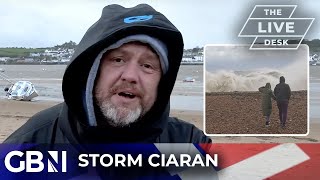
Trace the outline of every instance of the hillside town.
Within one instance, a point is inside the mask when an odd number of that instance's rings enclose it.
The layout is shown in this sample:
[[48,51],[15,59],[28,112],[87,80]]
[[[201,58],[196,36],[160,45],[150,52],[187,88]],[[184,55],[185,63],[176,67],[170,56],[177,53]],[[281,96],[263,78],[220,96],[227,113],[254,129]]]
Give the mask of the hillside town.
[[[7,50],[3,50],[4,48],[0,49],[0,64],[67,64],[70,60],[72,56],[75,51],[76,44],[72,41],[50,48],[44,48],[36,52],[24,53],[24,56],[15,55],[5,56],[5,52],[1,54],[1,50],[4,51],[8,51],[10,50],[14,52],[15,48],[11,48]],[[193,64],[191,65],[203,64],[203,48],[196,47],[192,49],[185,49],[184,52],[182,62],[181,64]],[[16,51],[20,50],[24,48],[16,48]]]
[[29,56],[21,57],[0,57],[0,63],[5,64],[31,64],[35,63],[40,64],[48,64],[52,63],[53,64],[57,64],[61,63],[61,64],[69,62],[71,57],[74,52],[74,49],[62,49],[58,48],[60,49],[46,49],[44,52],[30,53]]

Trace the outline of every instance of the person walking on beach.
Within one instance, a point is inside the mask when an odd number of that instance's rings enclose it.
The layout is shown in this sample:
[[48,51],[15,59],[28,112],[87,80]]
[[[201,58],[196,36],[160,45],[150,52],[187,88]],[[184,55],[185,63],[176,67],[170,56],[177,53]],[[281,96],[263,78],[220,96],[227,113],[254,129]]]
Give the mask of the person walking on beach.
[[126,8],[115,4],[104,7],[101,18],[89,28],[76,48],[72,58],[64,73],[62,87],[64,102],[48,109],[41,111],[35,115],[9,137],[4,143],[33,143],[56,144],[60,143],[79,144],[106,143],[211,143],[211,139],[205,135],[202,131],[191,124],[176,118],[169,117],[170,109],[170,96],[173,89],[182,58],[183,52],[183,37],[179,30],[162,14],[146,4],[141,4],[131,8]]
[[275,100],[276,100],[276,98],[271,89],[271,85],[270,83],[266,83],[266,85],[262,87],[259,88],[259,90],[262,94],[262,108],[263,116],[265,116],[266,123],[265,121],[266,126],[269,126],[270,124],[270,117],[272,110],[272,103],[271,98]]
[[276,85],[275,90],[274,88],[274,93],[276,97],[277,101],[277,105],[279,110],[279,117],[282,129],[283,128],[284,128],[286,124],[288,107],[289,102],[291,95],[291,90],[289,85],[285,83],[285,79],[284,76],[281,76],[280,79],[280,83]]

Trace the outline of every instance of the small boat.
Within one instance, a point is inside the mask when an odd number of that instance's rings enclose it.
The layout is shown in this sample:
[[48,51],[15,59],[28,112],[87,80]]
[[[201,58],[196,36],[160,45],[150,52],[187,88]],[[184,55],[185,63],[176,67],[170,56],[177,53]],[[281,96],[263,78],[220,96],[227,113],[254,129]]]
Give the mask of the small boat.
[[195,79],[191,77],[185,77],[187,78],[183,79],[183,82],[195,82]]
[[10,80],[10,79],[7,75],[2,72],[0,72],[0,79],[4,80],[10,83],[9,87],[5,87],[4,91],[6,91],[6,95],[8,99],[18,100],[25,101],[31,101],[33,98],[38,96],[38,92],[36,90],[34,86],[31,82],[27,81],[18,81],[14,83],[14,82]]
[[38,96],[38,94],[34,86],[31,82],[27,81],[17,81],[17,82],[11,85],[10,88],[6,88],[5,91],[7,91],[6,97],[7,95],[8,99],[18,100],[27,101],[31,101],[33,98]]

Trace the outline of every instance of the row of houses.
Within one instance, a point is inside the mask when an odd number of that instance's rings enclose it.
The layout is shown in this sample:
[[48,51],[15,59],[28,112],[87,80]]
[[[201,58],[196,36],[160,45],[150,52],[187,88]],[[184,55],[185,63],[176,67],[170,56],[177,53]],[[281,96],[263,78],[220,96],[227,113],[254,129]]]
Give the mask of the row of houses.
[[182,62],[183,64],[194,63],[203,63],[203,48],[193,48],[195,49],[190,49],[184,50],[183,55]]
[[74,49],[62,49],[60,48],[56,50],[52,49],[47,49],[43,52],[39,53],[30,53],[30,57],[37,57],[46,56],[58,58],[64,58],[71,57],[74,52]]
[[37,57],[43,57],[45,58],[41,59],[41,62],[63,62],[61,63],[69,62],[74,52],[74,49],[65,49],[60,48],[56,49],[46,49],[44,52],[40,53],[30,53],[30,56],[34,58]]

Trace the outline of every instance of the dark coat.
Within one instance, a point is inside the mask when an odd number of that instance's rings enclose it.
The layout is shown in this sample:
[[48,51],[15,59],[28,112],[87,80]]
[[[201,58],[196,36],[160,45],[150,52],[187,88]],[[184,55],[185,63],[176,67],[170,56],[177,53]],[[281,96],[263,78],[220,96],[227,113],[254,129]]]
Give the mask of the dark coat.
[[262,94],[262,108],[263,116],[270,116],[271,112],[272,112],[272,103],[271,98],[275,99],[275,97],[271,89],[269,88],[271,87],[267,87],[263,86],[265,87],[260,87],[259,90]]
[[285,83],[285,79],[282,75],[280,78],[280,83],[276,85],[275,90],[274,88],[274,93],[277,99],[277,102],[288,102],[290,100],[291,94],[291,90],[289,85]]

